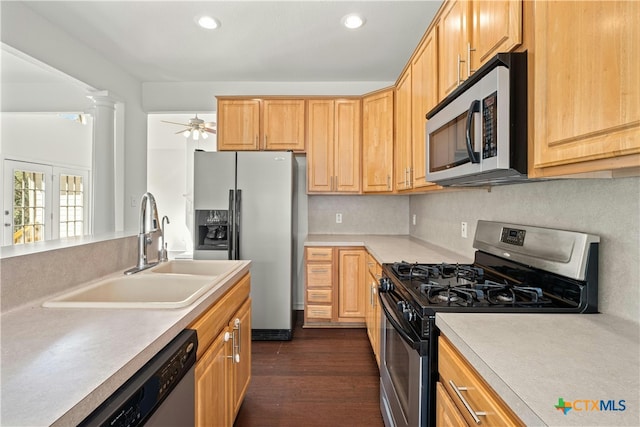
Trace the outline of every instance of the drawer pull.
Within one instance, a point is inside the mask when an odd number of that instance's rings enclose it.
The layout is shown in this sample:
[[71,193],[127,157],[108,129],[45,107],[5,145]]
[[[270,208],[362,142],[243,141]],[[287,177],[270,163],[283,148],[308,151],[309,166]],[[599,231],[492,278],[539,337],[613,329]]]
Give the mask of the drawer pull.
[[326,253],[316,253],[312,252],[311,255],[315,257],[317,256],[320,257],[326,257],[330,255]]
[[326,269],[311,269],[310,271],[315,274],[320,273],[326,273],[330,270]]
[[481,411],[474,411],[473,409],[463,396],[462,397],[461,391],[466,391],[469,389],[466,387],[457,387],[453,381],[454,380],[449,380],[449,383],[458,397],[462,402],[467,410],[470,414],[474,420],[476,424],[480,424],[481,420],[477,416],[486,416],[488,413]]

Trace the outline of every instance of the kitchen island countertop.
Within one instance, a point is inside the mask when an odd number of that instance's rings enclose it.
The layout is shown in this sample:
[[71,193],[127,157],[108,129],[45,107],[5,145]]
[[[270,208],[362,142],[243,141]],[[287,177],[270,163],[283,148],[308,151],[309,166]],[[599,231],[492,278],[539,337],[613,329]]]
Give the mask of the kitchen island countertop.
[[[638,324],[606,314],[540,314],[436,313],[436,325],[487,382],[527,425],[590,426],[640,426],[640,345]],[[566,413],[556,408],[560,399],[574,405]]]
[[[66,426],[78,424],[175,337],[213,304],[249,271],[250,261],[237,261],[237,266],[223,279],[191,305],[177,309],[46,308],[42,307],[43,299],[2,314],[0,321],[2,330],[1,401],[0,426]],[[122,276],[121,272],[109,276]]]

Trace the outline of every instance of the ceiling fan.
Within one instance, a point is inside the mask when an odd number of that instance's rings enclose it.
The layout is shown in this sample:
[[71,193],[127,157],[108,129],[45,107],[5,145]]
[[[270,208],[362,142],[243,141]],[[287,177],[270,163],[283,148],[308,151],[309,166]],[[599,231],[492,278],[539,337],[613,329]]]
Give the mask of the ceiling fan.
[[195,118],[190,119],[188,124],[172,122],[168,121],[162,120],[162,122],[172,124],[180,125],[186,127],[186,129],[181,130],[175,133],[178,134],[182,133],[188,139],[191,135],[194,140],[198,140],[201,136],[204,139],[208,138],[208,133],[216,134],[216,122],[206,122],[198,117],[196,113]]

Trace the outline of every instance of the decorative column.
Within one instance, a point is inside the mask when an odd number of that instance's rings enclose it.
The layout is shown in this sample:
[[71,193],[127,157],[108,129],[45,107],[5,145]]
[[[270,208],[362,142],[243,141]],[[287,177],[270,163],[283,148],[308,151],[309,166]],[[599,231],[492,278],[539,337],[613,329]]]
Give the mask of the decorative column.
[[92,161],[91,194],[93,219],[91,234],[98,235],[115,231],[116,206],[115,193],[115,108],[116,100],[108,95],[108,91],[101,91],[87,96],[93,103],[93,111],[94,119]]

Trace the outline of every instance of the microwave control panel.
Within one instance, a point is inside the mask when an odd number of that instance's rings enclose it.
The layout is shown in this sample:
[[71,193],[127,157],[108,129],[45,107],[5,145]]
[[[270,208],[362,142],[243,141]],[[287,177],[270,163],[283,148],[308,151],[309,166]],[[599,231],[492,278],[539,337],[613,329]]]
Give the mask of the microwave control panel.
[[484,159],[497,156],[497,91],[482,99],[482,158]]

